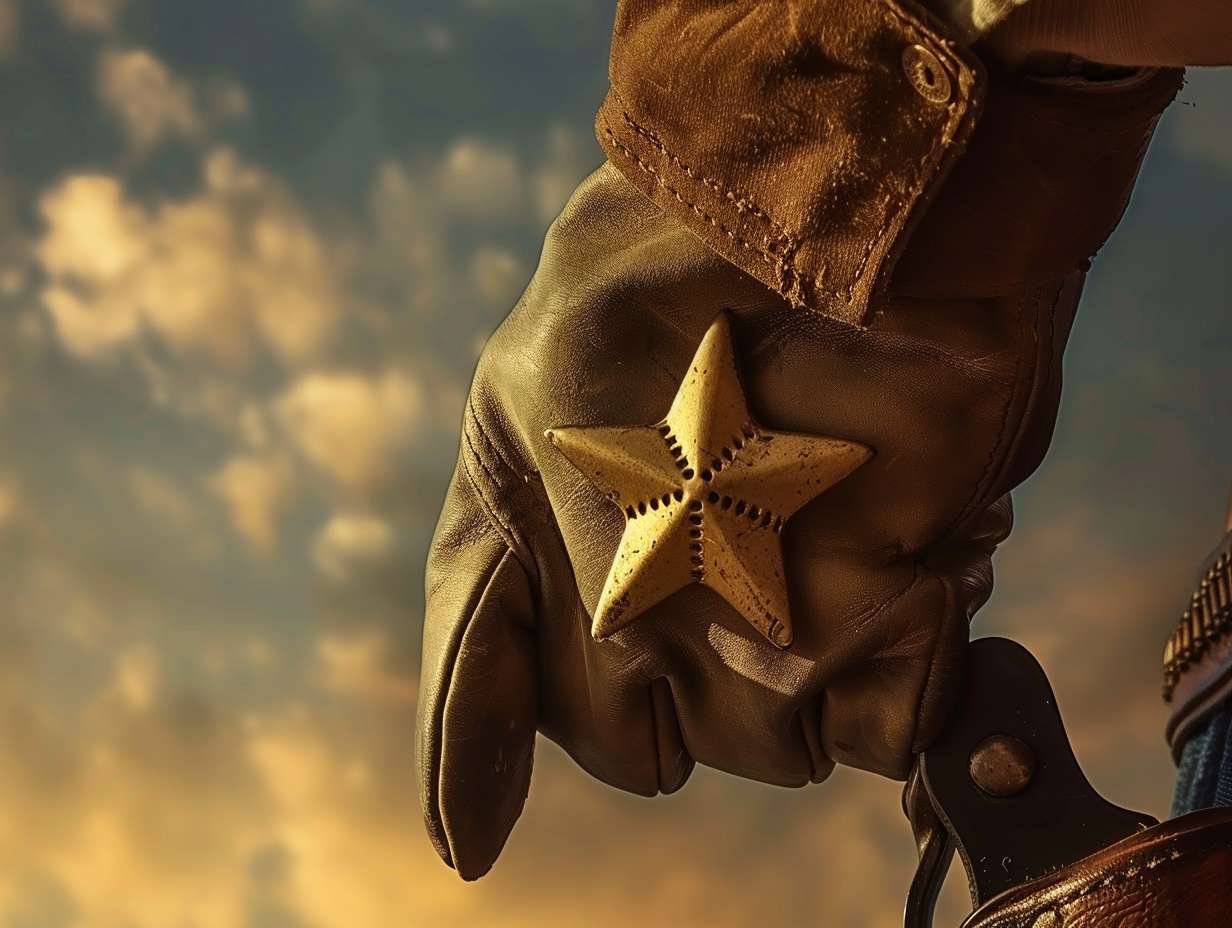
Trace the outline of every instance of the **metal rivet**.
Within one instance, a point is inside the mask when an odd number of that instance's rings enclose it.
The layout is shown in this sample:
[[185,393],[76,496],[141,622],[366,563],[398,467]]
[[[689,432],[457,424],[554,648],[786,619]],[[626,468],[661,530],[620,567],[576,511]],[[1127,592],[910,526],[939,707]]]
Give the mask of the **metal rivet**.
[[971,753],[969,763],[970,776],[974,782],[984,793],[997,798],[1007,798],[1018,794],[1028,786],[1035,772],[1035,758],[1029,746],[1021,740],[1011,735],[997,734],[984,739]]
[[951,97],[952,87],[950,78],[938,58],[924,46],[916,44],[905,48],[902,57],[902,64],[905,73],[915,90],[925,99],[934,104],[946,104]]

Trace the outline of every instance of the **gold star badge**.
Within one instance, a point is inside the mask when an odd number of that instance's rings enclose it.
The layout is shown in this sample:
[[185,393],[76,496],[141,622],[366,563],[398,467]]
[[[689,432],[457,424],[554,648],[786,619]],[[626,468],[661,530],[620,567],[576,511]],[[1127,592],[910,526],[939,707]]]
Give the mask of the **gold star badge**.
[[656,427],[562,427],[545,434],[569,461],[623,510],[627,523],[594,616],[592,634],[598,640],[609,636],[670,595],[695,582],[715,590],[772,642],[785,649],[793,639],[780,536],[785,522],[802,506],[850,474],[873,455],[868,447],[839,439],[765,430],[752,421],[739,379],[728,320],[724,313],[710,325],[666,416]]

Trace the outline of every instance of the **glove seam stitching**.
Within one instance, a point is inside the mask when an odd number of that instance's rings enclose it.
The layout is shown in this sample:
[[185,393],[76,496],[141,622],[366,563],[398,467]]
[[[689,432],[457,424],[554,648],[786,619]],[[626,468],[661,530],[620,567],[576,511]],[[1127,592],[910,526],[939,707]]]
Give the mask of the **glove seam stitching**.
[[[516,525],[512,519],[503,519],[495,509],[495,502],[489,504],[480,486],[480,480],[468,469],[468,476],[491,520],[498,525],[506,541],[528,577],[534,578],[536,583],[542,574],[527,533]],[[491,451],[493,456],[520,484],[514,483],[514,490],[530,486],[530,478],[520,473],[503,455],[485,429],[472,402],[468,399],[467,408],[469,416],[480,436]],[[470,450],[491,482],[491,491],[501,497],[508,488],[499,481],[475,446],[469,430],[464,421],[463,434]]]
[[[1007,446],[1006,454],[1002,457],[999,475],[1003,475],[1009,462],[1019,449],[1026,425],[1031,422],[1043,392],[1052,379],[1055,365],[1059,360],[1055,342],[1055,328],[1056,312],[1067,286],[1068,277],[1052,280],[1056,288],[1050,300],[1043,300],[1046,282],[1041,281],[1035,289],[1037,295],[1035,316],[1032,331],[1035,348],[1031,368],[1032,377],[1020,412],[1018,426]],[[1048,338],[1046,342],[1041,340],[1041,330],[1045,305],[1047,305]]]
[[636,133],[645,138],[666,157],[675,164],[680,171],[690,178],[700,182],[733,203],[741,214],[746,213],[741,204],[747,204],[749,214],[762,219],[788,244],[794,244],[794,234],[761,207],[751,196],[733,188],[729,188],[717,179],[709,177],[686,164],[677,156],[669,150],[655,132],[640,125],[628,112],[628,104],[614,87],[611,94],[622,106],[621,116],[629,127]]
[[468,460],[472,455],[491,482],[491,488],[499,492],[500,486],[475,447],[468,428],[463,428],[463,437],[471,455],[462,454],[462,462],[468,479],[474,488],[485,514],[510,549],[520,546],[525,546],[525,542],[516,529],[500,517],[485,493],[484,481],[478,480]]
[[[1001,453],[1007,446],[1007,434],[1013,409],[1023,390],[1023,377],[1027,352],[1018,351],[1015,361],[1013,385],[1003,407],[996,437],[993,442],[980,475],[973,484],[970,497],[958,515],[942,535],[947,538],[976,510],[980,501],[987,493],[987,488],[992,485]],[[1036,348],[1036,365],[1038,361],[1038,304],[1040,295],[1038,286],[1024,291],[1016,302],[1016,321],[1022,324],[1026,300],[1031,299],[1037,303],[1036,317],[1032,323],[1031,329]]]
[[[468,399],[467,408],[476,429],[486,445],[491,449],[493,457],[516,478],[524,483],[528,480],[526,476],[514,466],[502,452],[492,439],[483,424],[472,401]],[[495,476],[491,475],[494,482],[496,482]]]
[[884,599],[879,603],[866,610],[854,619],[851,623],[855,631],[859,632],[880,618],[896,604],[915,590],[922,583],[924,574],[931,574],[930,570],[917,558],[915,562],[915,569],[910,582]]
[[[688,208],[708,224],[719,230],[738,246],[760,258],[772,268],[779,279],[775,291],[788,300],[793,288],[787,283],[791,277],[798,277],[793,258],[789,255],[796,247],[794,240],[782,233],[776,239],[785,245],[784,254],[778,255],[766,245],[759,246],[749,241],[692,201],[688,199],[669,183],[656,168],[645,161],[634,151],[621,142],[608,119],[603,116],[603,131],[614,145],[643,172],[654,178],[654,182],[680,203]],[[664,155],[674,160],[678,160],[668,149],[662,148]],[[640,127],[630,120],[630,125],[635,131]],[[768,222],[778,225],[775,221],[767,218]]]

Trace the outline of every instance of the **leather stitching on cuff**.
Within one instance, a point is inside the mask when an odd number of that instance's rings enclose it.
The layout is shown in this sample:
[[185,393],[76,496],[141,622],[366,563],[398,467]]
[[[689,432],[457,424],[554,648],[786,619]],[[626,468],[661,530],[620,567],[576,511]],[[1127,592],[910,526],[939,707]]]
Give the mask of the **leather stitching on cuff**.
[[[758,246],[744,238],[683,195],[666,181],[657,169],[643,160],[637,153],[621,142],[608,121],[603,119],[604,132],[615,146],[642,171],[652,176],[657,184],[673,197],[676,201],[685,206],[708,224],[722,232],[735,244],[759,257],[774,269],[779,282],[778,292],[786,298],[791,288],[786,282],[796,276],[794,262],[787,252],[779,256],[767,248]],[[666,149],[662,148],[663,155],[679,163],[680,161]],[[636,130],[638,125],[630,120],[630,126]]]

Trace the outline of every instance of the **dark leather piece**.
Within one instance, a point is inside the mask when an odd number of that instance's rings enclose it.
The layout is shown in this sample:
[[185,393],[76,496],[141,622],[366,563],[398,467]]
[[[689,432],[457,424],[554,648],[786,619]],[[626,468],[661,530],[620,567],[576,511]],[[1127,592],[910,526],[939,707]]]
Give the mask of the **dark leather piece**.
[[[1095,255],[1121,219],[1133,186],[1124,181],[1135,174],[1154,130],[1155,118],[1126,118],[1128,113],[1159,114],[1180,88],[1181,72],[1145,70],[1123,79],[1091,81],[1068,77],[1046,78],[1023,75],[996,75],[989,83],[986,106],[968,151],[923,216],[908,248],[893,270],[896,291],[923,297],[1011,293],[1072,267],[1074,255]],[[990,216],[1012,217],[1016,229],[990,234]],[[1050,230],[1050,234],[1021,234],[1018,229]]]
[[[535,729],[561,744],[588,772],[617,787],[647,795],[678,789],[696,762],[785,787],[821,781],[838,761],[900,779],[943,724],[954,699],[971,617],[992,591],[991,552],[1011,527],[1008,492],[1038,465],[1050,441],[1060,389],[1060,364],[1094,242],[1076,239],[1068,255],[1024,244],[1059,236],[1055,214],[1027,203],[1054,189],[1066,191],[1079,226],[1111,229],[1129,193],[1143,147],[1179,76],[1162,71],[1122,86],[1120,96],[1077,86],[987,93],[1011,110],[985,122],[994,134],[1029,125],[1037,150],[1096,147],[1082,136],[1086,123],[1110,148],[1098,163],[1045,159],[1026,188],[995,170],[1015,137],[981,139],[982,124],[943,186],[940,166],[918,196],[949,219],[920,225],[908,243],[900,231],[886,254],[903,252],[903,275],[851,314],[805,307],[739,264],[688,217],[698,213],[645,184],[642,168],[607,164],[583,184],[548,235],[540,267],[519,304],[486,346],[469,396],[459,464],[430,555],[418,743],[425,815],[438,850],[469,879],[490,868],[527,795]],[[704,332],[724,309],[729,313],[743,383],[754,418],[768,428],[853,439],[876,450],[871,461],[798,512],[783,529],[784,565],[796,635],[789,650],[775,649],[718,595],[697,585],[685,588],[603,642],[590,637],[591,618],[624,526],[624,515],[545,439],[545,430],[566,425],[652,425],[663,417]],[[728,62],[750,82],[747,93],[771,93],[787,67],[797,85],[814,79],[830,88],[812,99],[810,118],[849,119],[843,108],[864,99],[858,132],[844,149],[827,149],[826,221],[801,228],[813,255],[877,248],[884,188],[909,189],[918,169],[914,147],[884,148],[933,104],[918,95],[918,112],[872,105],[877,85],[842,74],[900,75],[908,38],[872,0],[833,7],[828,29],[819,28],[820,3],[788,3],[805,54],[784,58],[775,43],[715,44],[680,38],[694,62],[674,55],[678,80],[702,85]],[[621,23],[665,30],[646,46],[667,59],[684,26],[712,29],[718,11],[783,6],[767,3],[674,3],[621,5]],[[954,242],[1003,239],[1013,258],[975,285],[929,272]],[[789,159],[761,174],[774,201],[808,200],[816,178]],[[774,163],[772,139],[738,134],[744,158]],[[982,189],[996,212],[946,201]],[[725,157],[723,125],[704,123],[713,152]],[[971,113],[978,89],[955,82]],[[680,94],[676,107],[697,106],[697,94]]]
[[902,799],[904,811],[911,825],[917,847],[918,865],[909,888],[904,911],[904,928],[932,928],[935,907],[954,857],[955,846],[922,780],[917,766],[908,777]]
[[[974,906],[1005,890],[1081,859],[1157,822],[1146,814],[1114,806],[1091,787],[1074,756],[1047,676],[1030,652],[1017,643],[1003,638],[980,638],[969,645],[961,699],[941,736],[920,754],[918,770],[936,813],[941,817],[965,869]],[[1030,773],[1008,792],[989,793],[977,776],[973,761],[992,740],[1008,738],[1021,747]]]
[[920,864],[907,899],[903,923],[910,928],[932,925],[932,908],[955,848],[962,859],[975,912],[963,923],[965,928],[1123,928],[1226,925],[1232,904],[1232,810],[1204,811],[1160,826],[1147,814],[1114,807],[1090,786],[1074,758],[1046,674],[1028,651],[1007,639],[982,638],[969,645],[965,691],[944,734],[923,752],[903,794],[904,808],[916,835]]
[[963,928],[1183,928],[1225,928],[1232,914],[1232,810],[1220,809],[1193,813],[1134,835],[1055,873],[996,896],[965,920]]

